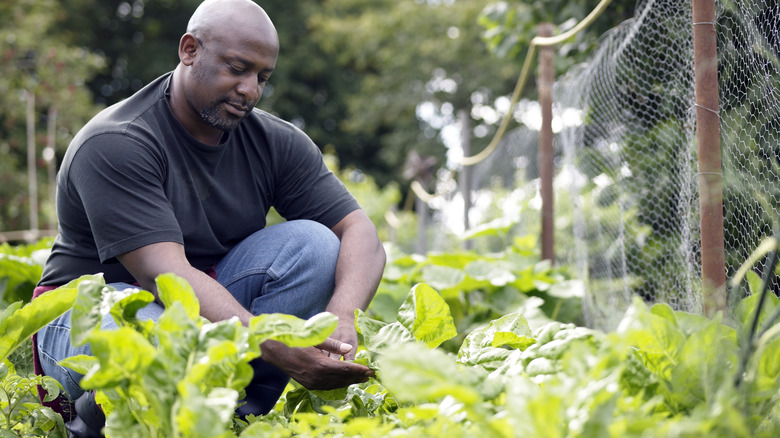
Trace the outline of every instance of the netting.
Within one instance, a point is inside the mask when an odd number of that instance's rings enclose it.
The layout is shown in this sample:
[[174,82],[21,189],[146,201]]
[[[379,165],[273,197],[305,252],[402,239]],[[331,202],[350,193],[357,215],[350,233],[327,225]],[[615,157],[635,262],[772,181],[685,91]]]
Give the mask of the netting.
[[[603,35],[591,59],[556,80],[553,100],[557,173],[555,181],[555,248],[557,261],[573,268],[575,275],[585,281],[584,313],[587,325],[608,330],[614,328],[635,294],[651,302],[663,302],[678,310],[700,313],[703,309],[697,149],[692,2],[675,0],[639,0],[634,17]],[[723,168],[723,199],[726,275],[729,279],[776,226],[780,204],[780,7],[774,0],[720,0],[717,4],[716,28],[718,57],[720,132]],[[519,233],[539,233],[540,224],[536,154],[538,131],[522,128],[509,132],[489,158],[473,166],[472,193],[476,201],[504,207],[503,215],[520,224]],[[453,210],[462,212],[462,200],[454,177],[440,178],[437,190],[441,204],[461,203]],[[434,205],[436,222],[459,222],[452,209]],[[489,215],[485,206],[475,205],[471,224],[481,224]],[[518,121],[532,113],[527,101],[514,112]],[[730,295],[730,299],[748,292],[743,286]],[[775,277],[771,287],[780,293],[780,283]],[[765,269],[761,261],[753,269],[760,274]]]
[[[566,258],[589,284],[583,310],[589,325],[612,328],[634,293],[654,302],[668,302],[674,309],[701,312],[701,281],[694,87],[694,74],[691,2],[675,0],[639,1],[635,17],[604,35],[592,60],[556,81],[554,102],[557,115],[573,109],[581,113],[583,124],[560,132],[555,144],[565,152],[561,175],[567,175],[575,221],[571,230],[557,230],[558,234],[571,232],[576,242]],[[778,211],[778,171],[780,123],[778,116],[778,26],[780,19],[776,2],[720,1],[717,14],[726,259],[727,276],[735,271],[771,230]]]

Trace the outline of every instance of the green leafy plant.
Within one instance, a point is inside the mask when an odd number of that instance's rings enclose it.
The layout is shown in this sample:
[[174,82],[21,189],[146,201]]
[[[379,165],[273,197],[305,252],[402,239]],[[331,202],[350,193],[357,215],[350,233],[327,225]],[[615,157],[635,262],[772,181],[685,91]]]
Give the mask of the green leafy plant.
[[[271,314],[256,316],[246,328],[236,318],[212,323],[199,316],[199,303],[189,283],[172,274],[163,274],[156,279],[159,297],[166,308],[158,321],[141,320],[136,317],[136,311],[155,299],[150,292],[137,289],[118,290],[106,285],[101,278],[86,278],[78,283],[78,296],[73,308],[71,338],[75,345],[90,342],[94,356],[76,356],[64,360],[60,363],[85,375],[80,384],[85,390],[97,390],[96,398],[107,415],[105,435],[115,437],[209,437],[234,436],[231,426],[241,391],[252,379],[251,360],[260,356],[260,344],[266,340],[275,340],[291,346],[301,347],[319,344],[336,328],[338,318],[325,312],[305,321],[289,315]],[[99,325],[106,313],[110,313],[119,326],[117,330],[102,330]]]
[[[368,437],[465,437],[469,436],[620,437],[666,436],[769,437],[780,435],[780,326],[774,323],[780,313],[780,299],[766,292],[766,285],[775,268],[771,262],[777,241],[768,240],[743,267],[732,286],[747,280],[751,296],[735,301],[732,312],[712,318],[674,310],[666,304],[649,305],[636,295],[614,331],[606,332],[542,316],[538,305],[506,308],[500,317],[473,322],[467,332],[461,332],[451,303],[454,289],[440,292],[426,282],[412,285],[396,309],[380,318],[370,312],[356,312],[356,326],[364,343],[355,360],[373,368],[377,374],[367,382],[332,391],[309,391],[293,382],[271,413],[242,422],[233,415],[241,390],[251,377],[248,361],[260,355],[257,347],[263,339],[275,339],[293,345],[315,345],[331,332],[336,321],[324,314],[307,321],[281,315],[258,316],[248,328],[235,321],[210,323],[199,317],[198,303],[188,284],[176,276],[160,276],[158,286],[166,311],[157,323],[136,319],[136,311],[154,298],[148,292],[131,289],[120,292],[106,286],[99,276],[86,277],[51,295],[53,314],[73,304],[75,343],[91,342],[95,357],[75,357],[63,363],[85,374],[82,386],[98,391],[98,399],[108,414],[106,436],[179,436],[302,437],[313,436]],[[0,317],[4,332],[20,340],[46,320],[43,303],[40,308],[11,306]],[[14,425],[16,435],[35,436],[57,418],[25,410],[24,403],[17,403],[10,409],[26,419]],[[465,272],[455,285],[478,281],[472,262],[491,273],[485,257],[460,253],[436,256]],[[421,258],[409,256],[396,273],[422,275]],[[768,253],[772,267],[760,278],[750,267]],[[109,312],[121,326],[117,331],[99,330],[99,321]],[[1,352],[11,351],[17,344],[2,337]],[[18,386],[20,392],[34,384],[28,380]],[[23,380],[5,377],[9,384]],[[452,339],[461,340],[452,351]]]
[[62,417],[50,408],[40,404],[34,391],[39,385],[47,391],[45,401],[51,401],[60,394],[60,386],[53,378],[46,376],[38,376],[31,373],[24,375],[18,374],[14,365],[7,358],[22,345],[28,345],[31,336],[70,308],[75,300],[77,291],[76,283],[72,282],[55,291],[50,292],[24,305],[21,301],[14,302],[0,312],[0,389],[0,406],[2,413],[0,436],[65,436],[65,427]]
[[[418,283],[424,283],[437,290],[447,303],[459,335],[444,346],[450,351],[456,352],[465,335],[478,326],[512,312],[523,312],[536,326],[552,319],[568,322],[581,322],[581,306],[584,289],[581,282],[570,279],[565,269],[553,267],[548,261],[539,261],[536,252],[536,239],[531,236],[514,238],[510,246],[498,253],[482,254],[472,251],[464,251],[448,253],[430,253],[426,256],[405,254],[392,246],[387,247],[388,262],[376,296],[368,310],[371,317],[389,322],[396,318],[396,311],[411,287]],[[483,229],[480,235],[488,235],[501,230]]]
[[[610,436],[704,436],[727,437],[776,436],[780,431],[777,414],[780,385],[780,338],[775,327],[766,332],[759,348],[752,350],[744,370],[740,371],[739,333],[749,329],[758,308],[759,294],[743,299],[729,320],[736,328],[723,322],[721,317],[712,319],[671,309],[667,304],[648,305],[637,296],[614,332],[605,332],[551,320],[533,329],[521,313],[511,313],[469,332],[456,356],[437,347],[453,333],[454,326],[445,301],[430,287],[417,284],[407,296],[395,321],[382,323],[359,311],[357,325],[368,349],[360,357],[377,369],[377,378],[342,391],[318,392],[298,388],[287,394],[283,410],[249,427],[242,436],[497,436],[593,437]],[[763,307],[766,312],[778,312],[780,301],[769,294]],[[735,372],[743,376],[745,382],[736,385]],[[430,330],[443,336],[430,336]],[[766,316],[759,318],[768,325]]]
[[0,244],[0,306],[4,307],[16,301],[29,302],[32,297],[32,292],[42,273],[43,265],[49,253],[52,239],[44,239],[33,244],[11,246],[6,243]]
[[0,437],[39,436],[66,437],[64,421],[59,414],[37,402],[37,387],[42,386],[47,392],[46,401],[52,401],[59,393],[59,385],[54,379],[44,376],[30,375],[26,377],[17,374],[12,364],[6,360],[0,367],[0,426]]

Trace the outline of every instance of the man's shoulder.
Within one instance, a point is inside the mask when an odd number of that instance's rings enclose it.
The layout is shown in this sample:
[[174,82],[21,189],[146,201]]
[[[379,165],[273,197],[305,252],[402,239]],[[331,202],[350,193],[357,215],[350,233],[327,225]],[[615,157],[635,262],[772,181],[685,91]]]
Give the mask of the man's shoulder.
[[133,134],[134,129],[144,131],[150,129],[150,125],[158,124],[164,115],[160,111],[160,101],[165,98],[165,90],[169,81],[170,73],[158,78],[127,98],[102,110],[83,127],[74,139],[74,143],[81,143],[95,136],[103,134]]
[[306,137],[306,134],[294,124],[268,112],[255,107],[250,115],[245,121],[249,122],[246,127],[253,131],[259,129],[266,136],[270,138],[277,138],[281,137],[288,138],[292,136],[301,136]]

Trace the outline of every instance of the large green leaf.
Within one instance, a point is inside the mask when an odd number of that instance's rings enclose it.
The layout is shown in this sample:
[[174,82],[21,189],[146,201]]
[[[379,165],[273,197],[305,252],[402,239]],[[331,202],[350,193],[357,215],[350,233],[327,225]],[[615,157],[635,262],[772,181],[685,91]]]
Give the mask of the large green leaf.
[[175,414],[175,420],[178,436],[192,438],[209,438],[234,437],[229,428],[238,399],[238,391],[224,388],[214,388],[205,394],[195,385],[188,385],[180,385],[181,398]]
[[474,405],[483,400],[495,397],[500,391],[496,382],[485,379],[488,375],[477,368],[460,366],[455,362],[454,357],[438,349],[429,349],[417,343],[400,345],[392,354],[383,355],[377,360],[382,371],[382,382],[400,401],[422,402],[437,401],[448,396],[468,405]]
[[738,351],[736,331],[722,324],[717,320],[703,322],[698,330],[692,333],[685,342],[677,357],[678,364],[672,370],[669,387],[671,390],[667,397],[670,404],[680,410],[685,411],[705,402],[712,402],[718,389],[722,384],[732,378],[736,369]]
[[415,338],[411,332],[399,322],[387,323],[373,319],[367,316],[360,309],[356,309],[356,326],[358,333],[362,334],[365,348],[373,352],[382,353],[395,348],[400,345],[407,343],[414,342]]
[[[736,316],[742,325],[742,333],[746,333],[749,329],[754,317],[756,309],[761,298],[761,294],[754,294],[740,301],[735,311]],[[780,299],[772,293],[767,293],[765,296],[761,313],[759,317],[759,322],[758,326],[759,330],[765,324],[767,319],[773,312],[780,303]]]
[[204,391],[214,387],[223,387],[241,390],[251,381],[254,372],[248,362],[260,355],[259,343],[249,340],[249,332],[237,319],[233,319],[204,325],[201,329],[196,350],[193,353],[191,364],[186,380],[195,384]]
[[458,362],[474,366],[478,365],[490,371],[495,370],[503,364],[514,349],[524,350],[529,346],[536,343],[526,320],[521,314],[512,313],[493,321],[483,327],[472,331],[464,340],[458,353]]
[[102,281],[102,275],[82,277],[54,290],[45,293],[24,306],[19,308],[20,304],[9,306],[0,316],[0,359],[4,360],[20,345],[28,340],[32,335],[72,307],[76,298],[78,285],[83,280]]
[[157,286],[159,298],[165,307],[169,307],[175,302],[179,302],[183,307],[190,319],[197,320],[200,315],[200,308],[198,299],[191,285],[183,278],[171,273],[166,273],[158,276],[155,280]]
[[426,265],[422,271],[422,281],[439,290],[451,289],[457,286],[466,278],[466,274],[461,269],[449,266],[431,265]]
[[138,290],[137,292],[128,294],[117,302],[111,307],[110,314],[119,326],[128,326],[136,328],[139,332],[145,335],[150,334],[155,323],[150,320],[141,320],[137,318],[137,312],[141,309],[154,301],[154,297],[152,293],[144,290]]
[[417,284],[412,289],[398,312],[398,320],[417,340],[425,343],[430,348],[434,348],[457,335],[457,331],[448,305],[438,293],[426,284]]
[[74,303],[71,315],[71,332],[70,334],[73,345],[78,346],[85,344],[92,332],[99,328],[102,322],[103,314],[101,311],[103,300],[103,292],[104,288],[113,289],[106,286],[104,279],[102,276],[95,278],[83,278],[78,283],[78,294]]
[[0,253],[0,298],[7,303],[18,301],[30,302],[34,287],[37,282],[41,277],[43,266],[32,259],[28,257],[23,257],[10,254],[4,254]]
[[114,330],[99,330],[89,335],[89,340],[93,353],[99,362],[99,367],[93,367],[84,377],[81,382],[81,386],[85,389],[100,389],[113,387],[126,380],[131,380],[145,373],[147,368],[155,358],[155,347],[142,335],[129,327],[121,327]]
[[74,356],[71,356],[61,360],[58,364],[67,368],[71,369],[76,372],[83,375],[89,372],[95,366],[99,365],[99,361],[96,357],[88,355],[78,355]]
[[338,318],[333,314],[326,312],[322,312],[306,320],[301,319],[292,315],[282,314],[263,314],[253,317],[250,321],[250,331],[261,340],[273,340],[281,342],[291,347],[306,347],[320,344],[331,335],[338,325]]
[[468,264],[463,271],[470,277],[478,281],[485,281],[494,286],[503,286],[516,280],[516,278],[512,271],[513,267],[509,262],[501,260],[490,260],[485,259],[481,260],[477,260]]
[[419,284],[411,289],[398,312],[397,321],[390,323],[379,321],[368,317],[360,310],[356,310],[356,324],[358,332],[362,334],[366,348],[371,351],[380,352],[393,349],[399,345],[415,341],[423,342],[430,348],[435,348],[443,342],[457,335],[457,331],[448,306],[441,296],[427,284]]
[[685,337],[680,329],[675,324],[664,317],[651,313],[640,297],[634,296],[632,303],[627,310],[617,329],[617,333],[626,337],[626,341],[638,349],[640,355],[644,358],[649,369],[662,378],[668,380],[671,376],[671,371],[677,364],[677,357],[685,341]]

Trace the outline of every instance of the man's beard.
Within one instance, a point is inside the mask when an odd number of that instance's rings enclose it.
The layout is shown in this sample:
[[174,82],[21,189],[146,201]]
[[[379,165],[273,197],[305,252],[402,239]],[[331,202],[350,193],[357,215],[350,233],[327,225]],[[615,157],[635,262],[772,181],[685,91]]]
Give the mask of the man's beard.
[[219,108],[222,102],[217,102],[207,106],[201,110],[200,115],[204,121],[211,126],[223,131],[231,131],[235,129],[245,116],[240,118],[231,117],[222,115]]

